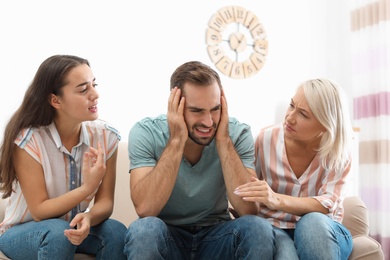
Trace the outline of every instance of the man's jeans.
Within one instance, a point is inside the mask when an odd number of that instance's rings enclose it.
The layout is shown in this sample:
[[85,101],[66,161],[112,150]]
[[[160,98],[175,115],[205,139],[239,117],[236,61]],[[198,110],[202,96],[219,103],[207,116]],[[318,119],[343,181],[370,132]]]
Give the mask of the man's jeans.
[[226,260],[231,259],[273,259],[273,255],[275,250],[274,241],[274,234],[272,226],[269,222],[264,219],[257,216],[247,215],[233,220],[227,221],[207,227],[195,226],[187,227],[166,225],[162,220],[156,217],[147,217],[139,219],[132,223],[127,232],[125,240],[125,253],[129,259],[167,259],[171,260],[180,259],[222,259]]

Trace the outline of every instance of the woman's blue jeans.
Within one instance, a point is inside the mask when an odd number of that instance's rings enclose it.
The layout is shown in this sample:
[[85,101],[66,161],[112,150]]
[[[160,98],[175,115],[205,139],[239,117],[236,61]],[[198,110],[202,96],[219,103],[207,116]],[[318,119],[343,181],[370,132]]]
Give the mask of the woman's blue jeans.
[[196,226],[186,227],[166,225],[162,220],[156,217],[147,217],[136,220],[129,227],[126,234],[125,245],[125,253],[129,259],[151,259],[155,260],[160,259],[178,260],[191,259],[222,259],[226,260],[231,259],[273,259],[274,249],[274,234],[272,226],[269,222],[264,219],[257,216],[247,215],[234,220],[227,221],[207,227]]
[[274,227],[275,232],[276,252],[274,259],[279,260],[299,260],[313,259],[320,260],[347,260],[353,248],[352,236],[346,227],[321,213],[312,212],[302,216],[298,222],[295,229],[284,230],[276,227]]
[[14,226],[5,232],[0,238],[0,249],[5,255],[13,260],[23,259],[38,259],[42,260],[65,259],[74,259],[75,252],[91,254],[95,254],[97,259],[127,259],[123,253],[124,239],[126,228],[121,222],[111,219],[109,219],[96,226],[90,228],[90,233],[83,243],[78,246],[73,245],[64,234],[64,230],[69,228],[69,222],[59,219],[49,219],[38,222],[32,221]]

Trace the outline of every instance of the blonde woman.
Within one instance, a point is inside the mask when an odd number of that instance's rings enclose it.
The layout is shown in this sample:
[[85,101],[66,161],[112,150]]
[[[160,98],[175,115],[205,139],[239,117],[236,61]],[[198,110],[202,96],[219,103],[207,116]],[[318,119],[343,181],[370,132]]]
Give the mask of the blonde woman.
[[245,200],[257,202],[260,207],[259,216],[267,219],[273,226],[275,233],[276,252],[275,259],[327,259],[331,260],[340,259],[347,259],[352,250],[352,238],[350,232],[341,223],[343,216],[343,209],[342,204],[345,181],[351,165],[350,152],[351,130],[350,119],[347,107],[341,91],[336,84],[326,79],[313,79],[302,83],[298,88],[288,108],[283,122],[261,130],[255,142],[256,170],[260,180],[253,178],[251,183],[240,186],[235,192]]

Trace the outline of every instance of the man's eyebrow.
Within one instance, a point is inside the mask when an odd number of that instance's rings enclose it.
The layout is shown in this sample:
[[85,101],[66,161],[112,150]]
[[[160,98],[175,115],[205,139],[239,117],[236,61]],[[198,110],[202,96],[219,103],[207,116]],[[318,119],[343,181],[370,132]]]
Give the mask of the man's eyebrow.
[[[187,109],[197,110],[202,111],[207,109],[197,107],[195,106],[187,106]],[[215,110],[216,110],[220,109],[221,105],[222,104],[219,104],[214,107],[210,109],[210,111]]]
[[194,106],[187,106],[187,109],[198,110],[204,110],[204,109]]
[[210,110],[216,110],[220,109],[221,105],[222,104],[219,104],[217,105]]

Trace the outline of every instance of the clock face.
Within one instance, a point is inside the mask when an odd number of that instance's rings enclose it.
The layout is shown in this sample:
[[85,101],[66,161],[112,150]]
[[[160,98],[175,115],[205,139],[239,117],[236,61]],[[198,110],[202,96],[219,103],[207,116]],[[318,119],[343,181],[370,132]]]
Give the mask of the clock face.
[[237,79],[247,78],[256,74],[264,65],[268,51],[268,42],[266,38],[266,34],[264,29],[258,18],[251,12],[239,6],[228,6],[220,9],[211,17],[206,32],[206,38],[207,50],[211,60],[223,74],[232,78]]

